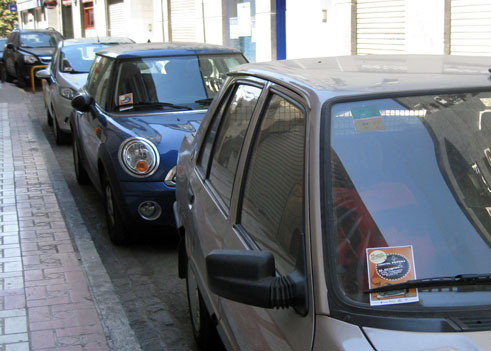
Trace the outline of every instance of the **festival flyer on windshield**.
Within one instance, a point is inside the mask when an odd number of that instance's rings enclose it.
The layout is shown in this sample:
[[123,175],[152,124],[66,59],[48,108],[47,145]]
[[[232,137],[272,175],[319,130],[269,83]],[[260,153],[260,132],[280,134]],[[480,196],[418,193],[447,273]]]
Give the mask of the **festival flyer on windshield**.
[[[416,275],[414,263],[413,248],[411,246],[372,248],[367,248],[367,260],[369,284],[369,289],[390,285],[402,283],[416,279]],[[419,301],[418,291],[416,287],[408,289],[402,289],[372,293],[370,295],[370,306],[409,303]]]

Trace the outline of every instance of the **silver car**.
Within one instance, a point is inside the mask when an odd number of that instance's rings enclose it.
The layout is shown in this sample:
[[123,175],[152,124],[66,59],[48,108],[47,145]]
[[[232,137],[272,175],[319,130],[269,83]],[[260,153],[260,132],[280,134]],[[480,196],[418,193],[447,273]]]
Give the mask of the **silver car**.
[[47,116],[47,124],[53,127],[56,144],[62,144],[67,142],[71,133],[69,121],[69,117],[72,110],[71,101],[77,92],[85,83],[96,52],[109,45],[128,43],[134,43],[134,41],[128,38],[106,37],[100,38],[87,38],[71,39],[65,40],[59,43],[48,68],[36,72],[37,77],[43,79],[43,91]]
[[242,65],[232,71],[196,133],[184,138],[178,158],[175,216],[182,240],[179,249],[179,276],[186,279],[191,320],[195,338],[204,349],[215,349],[221,341],[228,350],[491,350],[491,99],[490,58],[443,56],[349,56]]

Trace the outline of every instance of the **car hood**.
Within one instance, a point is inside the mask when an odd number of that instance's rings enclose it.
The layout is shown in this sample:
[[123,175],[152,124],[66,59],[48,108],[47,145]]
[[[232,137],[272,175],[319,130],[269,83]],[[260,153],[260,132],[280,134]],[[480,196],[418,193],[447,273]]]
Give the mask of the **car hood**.
[[76,90],[80,89],[86,82],[87,81],[88,73],[59,73],[61,77],[67,85]]
[[116,117],[117,122],[131,134],[135,136],[147,139],[154,143],[157,147],[162,157],[170,153],[174,153],[177,158],[177,152],[184,136],[184,135],[196,132],[202,119],[206,112],[204,109],[197,111],[185,111],[157,114],[151,114],[135,116]]
[[38,56],[52,56],[55,50],[55,48],[53,47],[43,47],[39,48],[19,48],[19,51]]
[[376,350],[412,350],[417,351],[428,350],[434,351],[468,350],[472,351],[485,350],[489,350],[489,340],[491,340],[491,331],[461,332],[454,332],[456,333],[446,332],[435,333],[427,332],[414,332],[387,330],[363,327],[363,330]]

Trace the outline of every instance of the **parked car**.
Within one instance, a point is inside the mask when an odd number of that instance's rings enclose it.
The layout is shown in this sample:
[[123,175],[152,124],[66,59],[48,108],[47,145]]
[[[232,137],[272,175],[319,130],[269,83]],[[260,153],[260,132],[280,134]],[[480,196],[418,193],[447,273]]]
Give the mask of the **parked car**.
[[6,68],[6,81],[11,82],[16,78],[19,86],[24,87],[31,79],[31,71],[32,67],[42,65],[48,65],[56,48],[58,43],[63,39],[62,35],[57,31],[50,29],[14,29],[8,37],[7,43],[4,52],[3,60]]
[[128,38],[107,37],[97,38],[81,38],[64,40],[59,43],[52,60],[48,68],[35,72],[38,78],[46,80],[46,84],[43,84],[43,91],[47,116],[47,121],[48,125],[53,126],[54,137],[57,144],[62,144],[67,142],[71,133],[69,117],[72,110],[71,101],[79,89],[85,84],[90,68],[95,57],[96,52],[109,45],[134,43],[134,41]]
[[3,62],[3,54],[5,43],[6,45],[7,38],[0,38],[0,81],[4,82],[6,79],[6,73]]
[[[211,349],[219,334],[227,350],[425,350],[432,349],[491,350],[491,316],[491,128],[486,128],[482,112],[491,106],[490,58],[443,56],[348,56],[243,65],[232,71],[196,133],[186,135],[179,152],[175,211],[177,225],[182,238],[179,250],[179,275],[186,278],[190,313],[195,338],[204,349]],[[423,107],[438,101],[431,109]]]
[[194,131],[205,113],[212,99],[216,95],[227,72],[235,66],[247,62],[239,50],[212,45],[185,43],[151,43],[147,44],[119,45],[103,49],[97,53],[86,84],[72,101],[72,105],[76,110],[70,120],[73,137],[73,153],[77,180],[82,183],[90,179],[104,197],[109,236],[115,244],[127,243],[133,237],[144,235],[143,224],[175,227],[172,205],[175,200],[175,175],[178,149],[184,135]]

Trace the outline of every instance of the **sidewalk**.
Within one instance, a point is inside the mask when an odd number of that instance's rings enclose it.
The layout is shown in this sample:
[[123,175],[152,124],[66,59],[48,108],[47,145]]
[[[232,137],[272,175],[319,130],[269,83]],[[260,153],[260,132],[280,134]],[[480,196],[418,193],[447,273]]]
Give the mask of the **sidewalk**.
[[76,350],[118,350],[138,351],[140,347],[130,327],[125,313],[79,213],[50,147],[42,132],[38,119],[31,113],[29,99],[15,102],[0,82],[0,351],[49,350],[71,351]]

